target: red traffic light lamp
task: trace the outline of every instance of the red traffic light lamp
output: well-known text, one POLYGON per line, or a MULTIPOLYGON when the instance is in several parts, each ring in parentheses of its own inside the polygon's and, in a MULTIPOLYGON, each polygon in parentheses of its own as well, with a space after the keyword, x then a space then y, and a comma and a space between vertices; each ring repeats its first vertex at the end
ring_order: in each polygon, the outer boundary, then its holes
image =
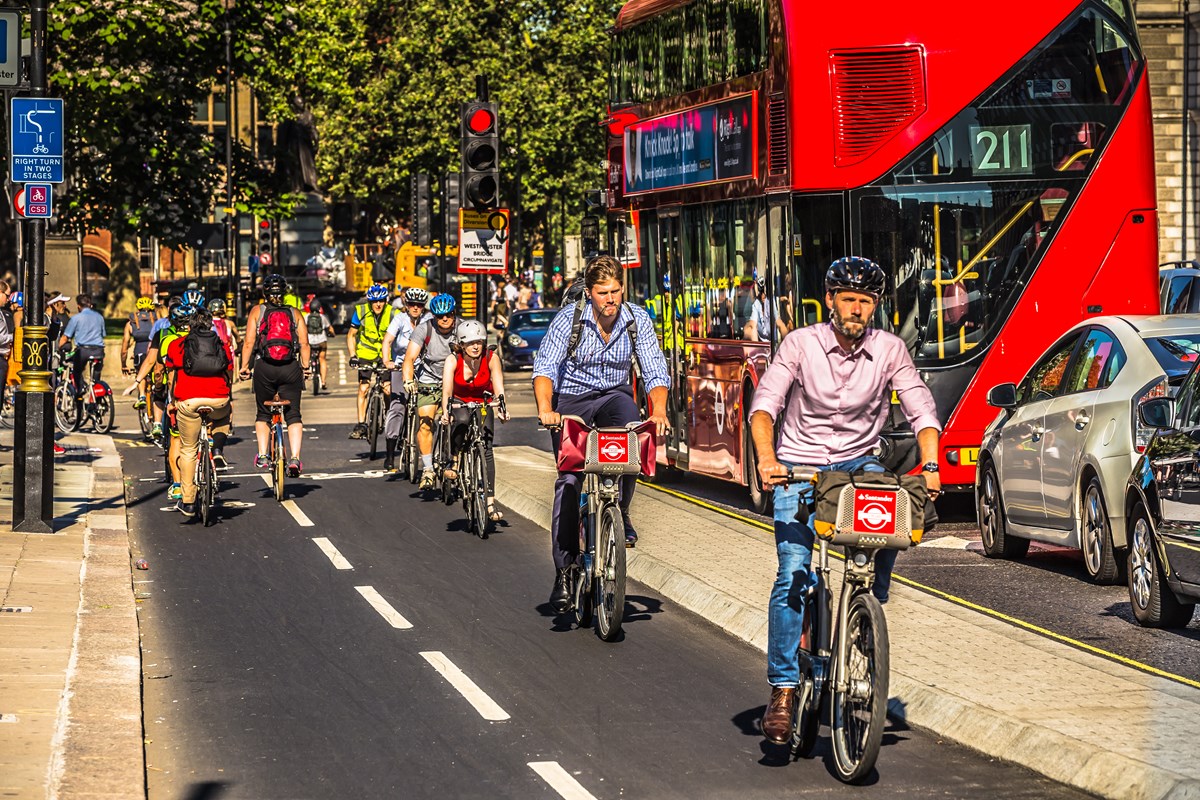
POLYGON ((498 108, 496 103, 478 99, 463 103, 461 107, 460 148, 463 195, 464 205, 482 210, 499 207, 499 157, 498 108))

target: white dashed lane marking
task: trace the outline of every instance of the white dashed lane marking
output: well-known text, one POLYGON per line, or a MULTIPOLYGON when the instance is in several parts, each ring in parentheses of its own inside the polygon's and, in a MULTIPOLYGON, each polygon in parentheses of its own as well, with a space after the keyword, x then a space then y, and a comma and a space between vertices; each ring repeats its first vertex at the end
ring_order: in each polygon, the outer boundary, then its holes
POLYGON ((412 629, 412 624, 398 612, 372 586, 359 586, 355 588, 367 601, 394 629, 412 629))
POLYGON ((348 562, 331 542, 327 537, 318 537, 311 539, 330 560, 334 567, 340 570, 348 570, 353 569, 352 565, 348 562))
POLYGON ((466 699, 485 720, 494 721, 502 721, 510 719, 509 715, 442 653, 438 651, 429 651, 419 653, 429 663, 466 699))
POLYGON ((548 762, 529 762, 528 766, 532 769, 565 800, 595 800, 595 797, 591 794, 557 762, 550 761, 548 762))

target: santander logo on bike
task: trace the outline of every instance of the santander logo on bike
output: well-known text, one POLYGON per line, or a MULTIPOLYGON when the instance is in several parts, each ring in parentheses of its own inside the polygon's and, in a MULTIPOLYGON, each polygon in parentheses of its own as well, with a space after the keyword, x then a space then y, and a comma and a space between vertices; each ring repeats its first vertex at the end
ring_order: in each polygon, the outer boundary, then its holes
POLYGON ((623 463, 627 462, 628 438, 625 433, 609 433, 599 432, 598 437, 598 458, 601 463, 623 463))
POLYGON ((854 518, 860 529, 871 533, 890 534, 895 534, 896 493, 875 491, 857 490, 854 497, 854 518))

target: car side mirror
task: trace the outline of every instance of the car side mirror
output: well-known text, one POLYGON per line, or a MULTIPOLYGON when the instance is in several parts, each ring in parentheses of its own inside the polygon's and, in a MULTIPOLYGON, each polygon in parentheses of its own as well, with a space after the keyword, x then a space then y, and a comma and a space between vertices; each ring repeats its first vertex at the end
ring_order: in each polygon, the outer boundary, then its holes
POLYGON ((1138 414, 1139 420, 1144 426, 1157 429, 1169 428, 1173 422, 1175 409, 1175 400, 1168 398, 1160 397, 1145 401, 1138 406, 1138 414))
POLYGON ((1016 385, 1013 383, 1004 383, 993 387, 989 390, 986 400, 987 404, 993 407, 1004 409, 1009 409, 1013 408, 1017 405, 1016 390, 1016 385))

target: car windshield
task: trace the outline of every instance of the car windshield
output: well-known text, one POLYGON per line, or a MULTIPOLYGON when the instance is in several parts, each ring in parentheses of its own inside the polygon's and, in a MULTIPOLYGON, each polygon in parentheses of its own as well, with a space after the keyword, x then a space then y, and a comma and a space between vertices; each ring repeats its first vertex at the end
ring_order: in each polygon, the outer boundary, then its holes
POLYGON ((516 330, 535 329, 548 327, 554 316, 554 312, 549 311, 537 313, 523 314, 514 316, 510 324, 510 329, 516 330))
POLYGON ((1154 336, 1146 338, 1145 342, 1160 365, 1171 377, 1186 374, 1200 358, 1200 333, 1194 334, 1180 334, 1164 336, 1154 336))

